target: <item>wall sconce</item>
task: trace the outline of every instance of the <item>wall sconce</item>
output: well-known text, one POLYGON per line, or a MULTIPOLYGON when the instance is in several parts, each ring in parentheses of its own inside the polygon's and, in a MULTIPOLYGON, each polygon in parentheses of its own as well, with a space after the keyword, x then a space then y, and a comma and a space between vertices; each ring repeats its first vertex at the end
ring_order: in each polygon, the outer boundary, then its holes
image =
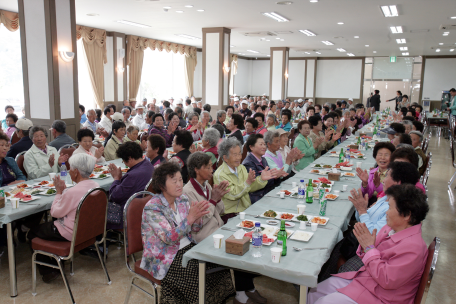
POLYGON ((230 67, 226 66, 223 67, 225 68, 223 68, 226 73, 229 73, 230 71, 230 67))
POLYGON ((122 73, 124 72, 125 68, 121 67, 117 67, 117 72, 122 73))
POLYGON ((66 62, 71 62, 74 58, 75 53, 73 52, 63 51, 59 51, 59 55, 62 60, 66 62))
POLYGON ((284 75, 286 79, 288 79, 288 75, 289 76, 287 72, 284 74, 284 75))
POLYGON ((119 49, 119 58, 122 59, 125 57, 125 49, 119 49))

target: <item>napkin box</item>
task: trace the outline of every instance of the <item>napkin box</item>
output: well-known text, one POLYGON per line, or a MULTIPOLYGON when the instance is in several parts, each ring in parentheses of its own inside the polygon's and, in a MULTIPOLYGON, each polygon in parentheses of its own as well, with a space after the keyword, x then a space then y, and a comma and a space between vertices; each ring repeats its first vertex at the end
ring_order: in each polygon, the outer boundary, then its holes
POLYGON ((250 238, 246 237, 244 237, 241 239, 236 239, 233 234, 230 237, 226 239, 225 243, 226 253, 234 254, 237 255, 242 256, 247 252, 249 251, 250 242, 250 238))
POLYGON ((5 200, 6 202, 5 198, 6 197, 0 197, 0 209, 5 207, 5 200))
POLYGON ((341 173, 337 173, 329 172, 328 175, 328 180, 333 181, 340 181, 340 179, 341 173))
POLYGON ((349 148, 352 149, 358 150, 359 148, 359 146, 357 145, 350 145, 349 148))
POLYGON ((361 137, 366 136, 366 133, 359 133, 360 138, 361 137))

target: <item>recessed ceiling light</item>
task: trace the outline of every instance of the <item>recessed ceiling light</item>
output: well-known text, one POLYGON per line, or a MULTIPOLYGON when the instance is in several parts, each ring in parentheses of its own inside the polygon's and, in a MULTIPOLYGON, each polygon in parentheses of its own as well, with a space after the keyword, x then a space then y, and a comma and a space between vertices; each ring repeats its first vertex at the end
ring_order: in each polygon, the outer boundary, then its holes
POLYGON ((439 45, 443 45, 445 43, 439 43, 439 45))
POLYGON ((152 27, 151 26, 138 23, 129 21, 127 20, 117 20, 116 22, 129 25, 134 26, 146 28, 152 27))
POLYGON ((456 19, 456 16, 452 16, 454 17, 451 17, 451 19, 456 19))
POLYGON ((262 13, 262 15, 266 16, 275 20, 279 22, 286 22, 290 21, 290 20, 284 17, 277 13, 273 12, 265 12, 267 13, 262 13))
POLYGON ((404 56, 408 56, 410 54, 407 52, 403 52, 402 55, 404 56))
POLYGON ((279 1, 281 2, 276 2, 276 4, 281 5, 290 5, 294 2, 290 1, 279 1))
POLYGON ((176 13, 183 13, 185 12, 181 10, 177 10, 176 13))
POLYGON ((338 48, 336 49, 340 52, 345 52, 347 51, 342 48, 338 48))
POLYGON ((358 36, 354 36, 355 39, 358 39, 360 37, 358 36))
POLYGON ((452 52, 455 50, 453 49, 448 50, 451 52, 452 52))
POLYGON ((193 8, 193 5, 185 5, 186 8, 193 8))
POLYGON ((239 53, 237 54, 242 55, 244 53, 239 53))
POLYGON ((436 49, 436 52, 440 52, 440 49, 436 49))
POLYGON ((405 44, 406 43, 406 39, 396 39, 396 42, 399 44, 405 44))
POLYGON ((402 26, 391 26, 390 29, 393 34, 403 33, 403 31, 402 26))
POLYGON ((258 51, 252 50, 247 50, 248 52, 255 53, 260 53, 258 51))
POLYGON ((339 25, 343 25, 345 23, 341 22, 336 23, 339 25))
POLYGON ((204 9, 198 9, 197 12, 204 12, 204 9))
POLYGON ((365 45, 365 47, 369 47, 369 45, 365 45))
POLYGON ((319 1, 317 0, 310 0, 310 3, 317 3, 319 1))
POLYGON ((408 47, 400 47, 400 51, 408 51, 408 47))
POLYGON ((279 40, 282 39, 278 37, 275 39, 279 40))
POLYGON ((269 57, 270 57, 270 55, 266 55, 269 57))
POLYGON ((311 31, 306 29, 307 30, 300 30, 298 31, 308 36, 316 36, 316 34, 312 32, 311 31))
POLYGON ((173 7, 168 6, 166 6, 162 8, 166 9, 171 9, 173 7))
POLYGON ((347 53, 348 56, 355 56, 355 55, 351 53, 347 53))
POLYGON ((443 36, 448 36, 450 34, 446 33, 443 33, 443 36))
POLYGON ((92 17, 95 16, 99 16, 99 14, 95 13, 90 13, 85 15, 90 16, 92 17))
POLYGON ((316 54, 322 54, 320 52, 316 52, 316 54))
POLYGON ((326 45, 334 45, 332 42, 328 41, 322 41, 322 43, 324 43, 326 45))
POLYGON ((373 53, 377 53, 377 51, 373 51, 373 53))
POLYGON ((305 52, 305 54, 311 54, 309 52, 305 52))
POLYGON ((195 40, 200 40, 201 38, 189 35, 183 34, 177 34, 175 35, 183 38, 185 38, 195 40))
POLYGON ((381 8, 382 12, 385 17, 397 17, 398 15, 398 13, 396 5, 391 5, 389 6, 381 6, 381 8))

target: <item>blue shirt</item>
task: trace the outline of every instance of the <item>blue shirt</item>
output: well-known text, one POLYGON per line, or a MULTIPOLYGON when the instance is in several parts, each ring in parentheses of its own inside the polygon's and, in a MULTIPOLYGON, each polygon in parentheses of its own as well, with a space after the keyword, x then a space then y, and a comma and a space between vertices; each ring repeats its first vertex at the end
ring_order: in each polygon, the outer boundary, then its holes
POLYGON ((87 122, 87 117, 85 113, 81 116, 81 117, 80 123, 83 124, 86 120, 87 122))
POLYGON ((281 128, 288 132, 291 131, 292 126, 290 122, 289 122, 285 125, 284 126, 282 122, 280 125, 276 126, 276 129, 280 129, 281 128))
POLYGON ((373 229, 377 229, 378 233, 382 227, 386 225, 386 212, 389 208, 389 205, 387 201, 387 197, 386 195, 376 201, 378 202, 366 211, 368 212, 360 216, 357 210, 355 214, 357 220, 362 223, 365 223, 370 232, 372 233, 373 229))

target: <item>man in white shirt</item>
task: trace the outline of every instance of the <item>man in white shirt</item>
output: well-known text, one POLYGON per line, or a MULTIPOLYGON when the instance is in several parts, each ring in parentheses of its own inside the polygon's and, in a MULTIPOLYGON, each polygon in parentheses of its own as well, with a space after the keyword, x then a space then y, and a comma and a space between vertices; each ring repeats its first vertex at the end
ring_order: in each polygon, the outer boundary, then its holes
POLYGON ((105 137, 109 136, 109 135, 100 124, 95 122, 97 116, 95 110, 93 109, 89 109, 86 114, 87 118, 87 119, 82 126, 84 128, 91 129, 94 133, 95 134, 99 134, 105 137))
POLYGON ((170 108, 174 110, 174 106, 175 107, 173 103, 174 103, 174 98, 172 97, 171 96, 169 100, 168 100, 170 104, 170 108))
POLYGON ((106 106, 103 111, 104 115, 101 120, 100 123, 100 124, 104 129, 106 132, 111 133, 112 129, 112 120, 111 116, 114 114, 114 110, 112 107, 108 106, 106 106))
POLYGON ((185 111, 185 117, 183 118, 186 118, 191 114, 194 112, 194 104, 196 107, 196 102, 191 101, 191 99, 186 99, 186 105, 185 109, 184 113, 185 111))
POLYGON ((136 109, 137 114, 136 115, 132 120, 133 125, 137 126, 140 130, 143 130, 148 128, 148 127, 143 114, 144 110, 144 107, 142 106, 137 106, 136 109))
POLYGON ((353 98, 349 98, 348 100, 348 104, 347 108, 349 109, 354 108, 353 98))

